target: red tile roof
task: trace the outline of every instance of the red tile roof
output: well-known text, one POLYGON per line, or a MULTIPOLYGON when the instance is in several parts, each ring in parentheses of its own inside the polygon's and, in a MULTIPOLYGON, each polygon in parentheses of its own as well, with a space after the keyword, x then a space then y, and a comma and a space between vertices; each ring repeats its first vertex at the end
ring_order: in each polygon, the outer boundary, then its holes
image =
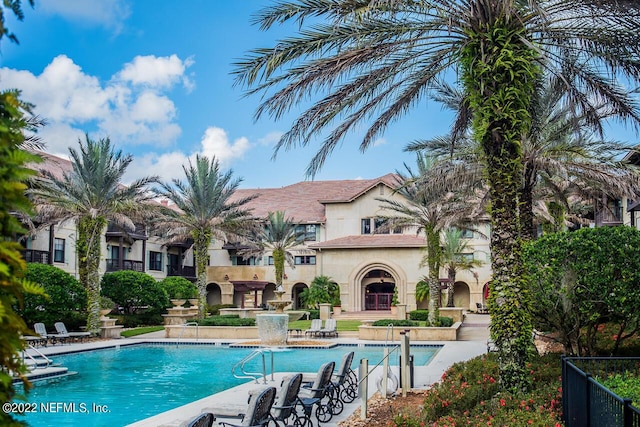
POLYGON ((371 248, 392 247, 397 248, 401 247, 414 248, 426 247, 426 242, 424 238, 419 236, 402 234, 374 234, 372 235, 355 235, 343 237, 327 241, 317 243, 309 244, 308 247, 314 249, 330 249, 353 248, 371 248))
POLYGON ((238 189, 232 198, 235 200, 255 194, 259 195, 245 206, 252 209, 255 217, 266 217, 269 212, 284 211, 287 217, 291 217, 298 223, 321 223, 325 221, 325 204, 334 203, 345 203, 350 202, 381 183, 391 188, 395 188, 397 184, 396 176, 391 173, 374 179, 358 180, 312 181, 304 181, 280 188, 250 189, 238 189))

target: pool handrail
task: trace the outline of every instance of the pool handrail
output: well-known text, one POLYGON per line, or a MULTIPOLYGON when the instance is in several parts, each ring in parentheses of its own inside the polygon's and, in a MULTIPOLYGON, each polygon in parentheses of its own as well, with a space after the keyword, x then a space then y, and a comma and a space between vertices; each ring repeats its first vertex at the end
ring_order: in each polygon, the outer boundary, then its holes
POLYGON ((271 381, 274 381, 274 358, 273 354, 274 352, 269 349, 261 348, 260 348, 254 350, 242 359, 232 367, 232 374, 235 378, 244 379, 254 379, 257 385, 259 382, 259 378, 263 378, 263 383, 267 384, 267 377, 265 353, 270 353, 271 357, 271 381), (245 369, 245 364, 259 355, 261 355, 262 359, 262 373, 252 372, 247 372, 245 369), (240 373, 236 374, 236 369, 240 369, 240 373))
POLYGON ((198 322, 194 321, 190 321, 192 322, 185 322, 182 326, 182 328, 177 341, 176 343, 176 347, 178 346, 185 330, 187 326, 196 326, 196 341, 199 340, 199 327, 198 322))

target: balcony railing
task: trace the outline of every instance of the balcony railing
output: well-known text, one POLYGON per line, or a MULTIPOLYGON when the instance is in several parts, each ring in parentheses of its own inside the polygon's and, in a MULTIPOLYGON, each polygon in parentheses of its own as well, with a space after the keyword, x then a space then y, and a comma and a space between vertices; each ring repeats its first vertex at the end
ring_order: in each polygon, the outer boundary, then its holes
POLYGON ((613 225, 617 225, 622 224, 623 220, 623 210, 621 206, 609 206, 608 208, 604 208, 596 212, 595 219, 596 225, 608 224, 613 225))
POLYGON ((26 262, 46 264, 49 264, 50 259, 50 255, 48 251, 35 250, 31 249, 24 249, 24 258, 26 262))
POLYGON ((195 268, 194 266, 167 265, 167 276, 178 276, 196 278, 195 268))
POLYGON ((125 270, 129 270, 133 271, 144 272, 143 263, 142 261, 126 260, 122 260, 122 266, 120 266, 120 259, 106 259, 106 271, 111 272, 125 270))

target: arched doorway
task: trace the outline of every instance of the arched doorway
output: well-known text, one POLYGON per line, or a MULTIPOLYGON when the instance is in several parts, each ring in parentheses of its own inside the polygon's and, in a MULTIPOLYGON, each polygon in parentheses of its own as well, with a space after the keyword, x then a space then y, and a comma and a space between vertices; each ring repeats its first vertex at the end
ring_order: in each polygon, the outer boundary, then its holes
POLYGON ((464 282, 456 282, 454 285, 454 296, 453 298, 455 307, 461 307, 465 309, 470 309, 470 290, 468 285, 464 282))
POLYGON ((292 293, 291 298, 293 302, 292 304, 292 308, 295 309, 299 309, 304 308, 304 305, 301 298, 301 294, 303 290, 308 289, 308 286, 304 283, 296 283, 292 288, 292 293))
POLYGON ((363 278, 361 283, 364 290, 364 310, 390 310, 392 300, 396 284, 394 279, 390 273, 381 269, 375 269, 366 273, 363 278))
POLYGON ((270 300, 275 300, 277 299, 275 293, 274 293, 276 289, 276 285, 272 283, 268 283, 264 288, 262 292, 262 306, 263 308, 267 306, 267 302, 270 300))
POLYGON ((209 283, 206 288, 207 293, 206 297, 206 301, 208 305, 218 305, 222 304, 222 294, 221 289, 219 285, 215 283, 209 283))

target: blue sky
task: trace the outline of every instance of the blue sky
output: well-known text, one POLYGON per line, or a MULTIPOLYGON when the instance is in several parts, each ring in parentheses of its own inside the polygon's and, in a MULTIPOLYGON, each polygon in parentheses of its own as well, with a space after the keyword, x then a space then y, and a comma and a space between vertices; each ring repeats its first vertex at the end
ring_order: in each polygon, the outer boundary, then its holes
MULTIPOLYGON (((233 86, 232 64, 253 48, 273 46, 276 39, 292 34, 292 27, 282 27, 265 33, 250 24, 251 15, 270 2, 266 0, 192 0, 179 2, 163 0, 36 0, 36 9, 31 9, 25 0, 25 20, 21 23, 8 18, 8 26, 20 39, 18 46, 5 39, 0 47, 0 87, 21 89, 25 100, 37 105, 35 111, 49 123, 40 133, 50 153, 67 155, 69 146, 77 148, 86 131, 93 138, 109 136, 116 147, 135 157, 127 177, 128 181, 146 175, 158 175, 165 180, 183 177, 181 166, 198 153, 218 157, 224 169, 232 169, 235 176, 243 179, 242 188, 278 187, 305 180, 304 170, 319 146, 313 140, 308 147, 282 152, 272 161, 273 147, 279 135, 289 128, 293 114, 277 122, 265 117, 255 122, 253 116, 260 101, 259 96, 243 97, 243 88, 233 86)), ((407 142, 446 133, 451 118, 436 103, 425 103, 388 129, 384 136, 364 153, 359 152, 359 134, 354 133, 334 152, 315 180, 373 178, 403 168, 403 163, 414 164, 414 154, 402 152, 407 142)), ((610 137, 628 141, 636 138, 632 132, 617 127, 610 137)))

